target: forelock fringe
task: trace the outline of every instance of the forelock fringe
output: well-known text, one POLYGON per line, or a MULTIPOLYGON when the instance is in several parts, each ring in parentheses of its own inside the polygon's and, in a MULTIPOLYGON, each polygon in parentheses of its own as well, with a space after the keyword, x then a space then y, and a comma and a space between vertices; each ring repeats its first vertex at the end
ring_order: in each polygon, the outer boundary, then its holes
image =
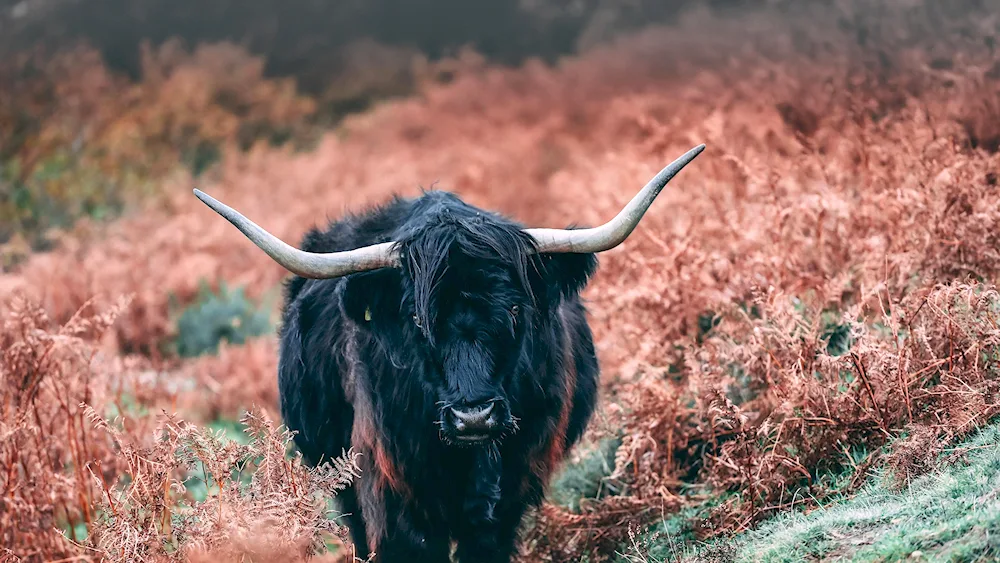
POLYGON ((433 342, 429 327, 434 325, 438 287, 447 273, 453 252, 473 260, 479 260, 505 264, 511 268, 530 299, 534 299, 528 274, 529 265, 534 263, 533 241, 517 225, 488 220, 482 216, 468 218, 443 215, 399 241, 406 269, 412 278, 416 313, 426 337, 433 342))

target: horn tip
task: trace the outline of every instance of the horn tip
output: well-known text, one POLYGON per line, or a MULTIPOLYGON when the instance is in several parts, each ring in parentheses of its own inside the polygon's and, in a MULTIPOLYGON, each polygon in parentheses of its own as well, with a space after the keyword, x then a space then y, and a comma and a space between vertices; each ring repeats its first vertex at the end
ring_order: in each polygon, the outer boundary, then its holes
POLYGON ((194 188, 193 191, 194 195, 205 204, 210 205, 215 199, 197 188, 194 188))
MULTIPOLYGON (((671 166, 678 165, 682 167, 691 162, 705 150, 706 145, 703 143, 692 148, 676 160, 671 166)), ((677 167, 677 171, 681 170, 677 167)))

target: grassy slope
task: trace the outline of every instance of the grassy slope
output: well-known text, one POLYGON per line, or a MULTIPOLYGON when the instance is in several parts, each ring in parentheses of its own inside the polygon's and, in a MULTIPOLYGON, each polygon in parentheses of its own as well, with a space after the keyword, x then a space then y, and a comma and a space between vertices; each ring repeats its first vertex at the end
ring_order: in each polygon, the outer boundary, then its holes
MULTIPOLYGON (((1000 424, 994 424, 961 445, 947 451, 954 460, 940 470, 917 479, 908 487, 898 492, 888 490, 882 477, 877 477, 864 489, 852 498, 806 513, 796 512, 783 515, 742 536, 724 550, 712 545, 711 553, 729 552, 736 561, 784 562, 822 560, 877 561, 921 560, 928 561, 994 561, 1000 558, 1000 424)), ((706 549, 696 555, 695 560, 717 559, 706 549)), ((671 560, 677 557, 668 555, 655 560, 671 560)))

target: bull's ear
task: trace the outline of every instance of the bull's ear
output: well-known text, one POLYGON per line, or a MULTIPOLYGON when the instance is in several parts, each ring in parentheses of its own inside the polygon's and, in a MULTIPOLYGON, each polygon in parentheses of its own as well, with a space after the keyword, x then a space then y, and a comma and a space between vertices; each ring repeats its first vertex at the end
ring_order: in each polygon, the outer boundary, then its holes
POLYGON ((597 256, 592 253, 557 253, 559 254, 541 254, 541 261, 544 280, 541 281, 544 285, 543 292, 551 298, 567 298, 580 292, 587 284, 597 267, 597 256))
POLYGON ((341 295, 341 305, 345 314, 360 325, 379 323, 390 320, 397 322, 400 314, 401 292, 400 275, 399 270, 389 268, 370 272, 355 274, 348 277, 341 295))

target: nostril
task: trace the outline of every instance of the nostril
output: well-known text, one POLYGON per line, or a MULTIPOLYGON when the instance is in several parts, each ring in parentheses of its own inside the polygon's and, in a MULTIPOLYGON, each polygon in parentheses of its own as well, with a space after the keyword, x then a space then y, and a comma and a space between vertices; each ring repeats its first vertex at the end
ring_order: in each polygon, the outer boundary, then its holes
POLYGON ((490 402, 480 407, 479 415, 483 417, 487 417, 491 414, 494 409, 495 404, 494 402, 490 402))
POLYGON ((465 420, 461 412, 453 408, 450 409, 451 423, 454 428, 457 432, 464 432, 466 429, 466 425, 465 420))

